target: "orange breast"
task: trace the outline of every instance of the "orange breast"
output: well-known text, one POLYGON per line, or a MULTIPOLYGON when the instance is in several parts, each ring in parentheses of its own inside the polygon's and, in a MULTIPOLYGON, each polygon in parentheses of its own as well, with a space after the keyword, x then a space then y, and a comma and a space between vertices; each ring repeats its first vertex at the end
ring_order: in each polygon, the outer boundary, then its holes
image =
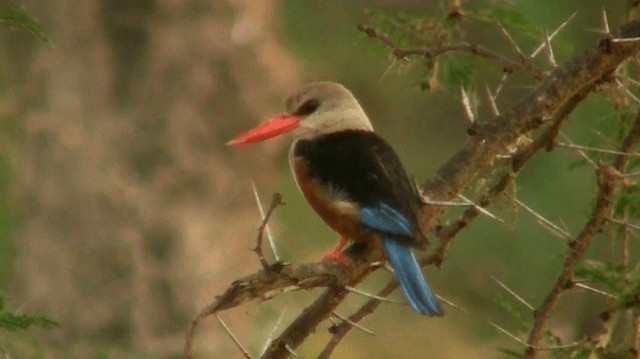
POLYGON ((305 160, 294 156, 291 160, 292 169, 298 185, 300 189, 307 201, 319 216, 334 230, 344 237, 356 241, 365 239, 374 233, 368 233, 363 231, 363 227, 358 212, 358 205, 348 200, 345 195, 338 190, 324 184, 318 180, 310 176, 305 160))

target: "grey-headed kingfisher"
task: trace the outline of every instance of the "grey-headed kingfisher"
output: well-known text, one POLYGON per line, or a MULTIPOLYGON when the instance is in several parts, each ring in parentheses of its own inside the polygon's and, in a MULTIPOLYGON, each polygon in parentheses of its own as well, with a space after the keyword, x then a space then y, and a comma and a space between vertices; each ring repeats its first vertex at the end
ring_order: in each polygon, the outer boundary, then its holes
POLYGON ((291 168, 299 188, 310 205, 325 222, 342 237, 337 247, 326 257, 345 263, 340 251, 347 241, 372 240, 381 241, 387 257, 393 268, 397 279, 410 305, 420 313, 428 315, 442 315, 443 311, 427 283, 411 247, 424 248, 426 240, 418 221, 421 199, 414 183, 409 179, 397 154, 387 142, 374 133, 371 123, 352 93, 340 84, 329 82, 316 82, 304 86, 288 97, 285 104, 285 113, 274 117, 229 141, 228 145, 238 145, 261 141, 290 132, 294 138, 289 157, 291 168))

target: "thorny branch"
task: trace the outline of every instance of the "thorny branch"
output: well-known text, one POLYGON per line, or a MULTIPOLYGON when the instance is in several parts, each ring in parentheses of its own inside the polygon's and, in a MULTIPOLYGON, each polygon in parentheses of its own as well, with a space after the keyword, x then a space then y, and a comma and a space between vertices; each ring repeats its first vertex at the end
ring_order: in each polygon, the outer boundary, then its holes
MULTIPOLYGON (((546 130, 530 144, 519 149, 511 158, 511 167, 482 199, 474 202, 486 207, 507 185, 530 157, 543 147, 550 149, 563 121, 581 100, 601 82, 607 81, 621 63, 640 50, 640 41, 616 41, 609 35, 595 46, 576 56, 554 70, 526 96, 511 108, 489 122, 482 124, 475 123, 469 130, 470 136, 459 151, 422 185, 425 195, 437 201, 450 201, 455 199, 480 171, 490 166, 525 134, 542 126, 547 126, 546 130)), ((255 274, 236 281, 211 304, 201 311, 190 323, 185 339, 184 358, 190 358, 194 332, 199 321, 222 310, 232 308, 251 300, 267 300, 284 292, 317 287, 327 287, 326 291, 313 303, 277 338, 272 341, 262 358, 284 358, 313 332, 318 324, 328 318, 348 293, 344 286, 354 286, 375 269, 369 264, 382 258, 378 247, 359 243, 347 248, 345 255, 350 261, 348 266, 344 267, 334 262, 324 262, 284 266, 277 263, 255 274)), ((435 225, 446 207, 429 205, 423 208, 422 222, 425 228, 435 228, 441 243, 434 253, 423 260, 421 264, 442 263, 452 238, 479 213, 477 207, 468 208, 459 219, 450 225, 441 227, 435 225)), ((481 47, 463 45, 450 46, 428 54, 422 51, 422 55, 437 56, 448 51, 467 51, 496 60, 510 68, 516 64, 481 47)), ((608 193, 616 188, 605 184, 616 181, 617 168, 624 166, 627 156, 620 156, 612 166, 600 165, 600 181, 605 203, 608 193)), ((352 325, 345 321, 332 329, 334 336, 320 357, 327 358, 352 325)), ((381 301, 371 300, 348 318, 353 322, 357 322, 376 309, 381 301)), ((633 22, 622 29, 620 38, 640 38, 640 23, 633 22)), ((376 295, 385 297, 398 286, 394 280, 376 295)), ((573 243, 580 251, 585 244, 579 235, 573 243)), ((533 348, 540 341, 538 333, 528 341, 533 348)), ((413 50, 394 52, 408 56, 413 50)), ((575 262, 583 256, 574 254, 575 262)))
MULTIPOLYGON (((576 267, 582 259, 595 235, 601 231, 611 216, 614 204, 614 194, 623 179, 622 175, 629 158, 628 156, 618 154, 611 165, 600 163, 598 169, 598 181, 599 193, 590 217, 583 229, 570 243, 567 255, 561 273, 553 287, 540 307, 535 310, 534 323, 527 342, 529 346, 525 353, 525 358, 534 358, 537 353, 536 348, 539 344, 546 324, 562 293, 574 286, 573 278, 576 267)), ((635 122, 623 141, 619 151, 624 153, 631 152, 640 138, 640 112, 638 112, 635 122)))

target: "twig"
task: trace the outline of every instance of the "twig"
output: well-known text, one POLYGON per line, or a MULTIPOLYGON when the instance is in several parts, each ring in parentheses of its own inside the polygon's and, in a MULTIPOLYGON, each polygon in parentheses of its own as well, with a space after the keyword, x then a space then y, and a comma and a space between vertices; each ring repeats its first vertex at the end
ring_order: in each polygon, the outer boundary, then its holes
POLYGON ((381 33, 372 27, 367 26, 363 24, 358 24, 357 28, 372 38, 377 39, 392 49, 392 53, 395 57, 400 59, 412 55, 420 55, 430 59, 434 58, 449 52, 468 52, 481 57, 496 61, 500 64, 503 71, 509 73, 518 70, 522 71, 527 70, 521 63, 514 61, 486 48, 476 44, 463 43, 441 45, 436 47, 428 48, 420 48, 404 49, 395 44, 389 37, 381 33))
POLYGON ((281 195, 278 193, 274 193, 270 206, 266 213, 258 230, 258 235, 256 241, 256 246, 254 249, 259 258, 260 262, 264 269, 269 269, 269 265, 265 258, 262 250, 262 246, 263 236, 267 227, 267 224, 271 216, 277 207, 284 204, 281 195))
POLYGON ((219 315, 215 315, 215 316, 218 321, 223 327, 227 333, 231 338, 236 345, 240 350, 245 358, 249 359, 253 359, 249 353, 244 347, 238 339, 232 332, 225 322, 221 319, 219 315))
MULTIPOLYGON (((267 238, 269 244, 276 262, 280 262, 280 258, 279 258, 270 228, 266 223, 264 228, 267 238)), ((252 182, 252 188, 255 200, 257 204, 261 218, 264 224, 266 218, 263 206, 258 193, 257 188, 254 182, 252 182)))
MULTIPOLYGON (((333 329, 333 334, 330 340, 318 357, 318 359, 328 359, 342 339, 349 333, 353 326, 347 322, 344 322, 333 329)), ((360 321, 369 314, 373 313, 382 302, 376 299, 371 299, 353 314, 349 318, 350 321, 356 323, 360 321)), ((398 287, 398 284, 396 280, 391 280, 385 287, 375 295, 379 297, 386 297, 398 287)))

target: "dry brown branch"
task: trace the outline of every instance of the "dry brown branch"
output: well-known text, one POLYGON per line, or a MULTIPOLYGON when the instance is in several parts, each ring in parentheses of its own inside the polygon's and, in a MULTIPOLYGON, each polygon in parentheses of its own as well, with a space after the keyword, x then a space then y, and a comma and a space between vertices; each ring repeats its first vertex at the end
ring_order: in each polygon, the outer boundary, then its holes
MULTIPOLYGON (((455 199, 480 171, 487 168, 524 134, 542 126, 547 126, 540 136, 511 156, 511 165, 484 197, 474 202, 484 207, 506 189, 513 177, 536 152, 545 147, 550 149, 563 121, 597 84, 608 79, 618 66, 640 49, 639 41, 615 42, 606 37, 595 46, 574 57, 550 73, 525 97, 509 109, 489 122, 475 125, 469 130, 470 136, 459 151, 422 185, 422 190, 427 196, 437 201, 450 201, 455 199)), ((348 293, 344 286, 354 286, 376 268, 369 265, 383 256, 376 246, 360 243, 347 248, 345 255, 350 260, 348 266, 344 267, 334 262, 324 262, 284 266, 277 263, 255 274, 236 281, 219 297, 191 321, 185 340, 184 358, 190 358, 194 331, 199 321, 210 315, 252 300, 266 300, 284 292, 315 287, 327 287, 326 291, 286 328, 281 335, 272 341, 262 358, 284 358, 312 333, 320 322, 327 319, 348 293)), ((401 51, 389 39, 379 38, 393 49, 394 54, 401 57, 416 54, 433 57, 451 51, 466 51, 498 61, 506 71, 509 67, 522 69, 522 65, 476 45, 466 44, 441 47, 432 52, 422 49, 401 51)), ((476 207, 470 207, 451 225, 441 227, 436 231, 441 242, 434 254, 422 260, 421 264, 441 264, 453 237, 480 213, 476 207)), ((334 336, 319 357, 327 358, 353 325, 346 321, 332 328, 334 336)), ((424 205, 422 219, 425 228, 433 228, 447 207, 424 205)), ((617 182, 613 179, 621 157, 626 161, 627 156, 617 157, 613 166, 601 165, 601 182, 603 191, 610 188, 602 183, 617 182)), ((372 299, 349 317, 349 321, 356 323, 376 309, 380 301, 372 299)), ((640 23, 635 22, 623 28, 622 37, 640 37, 640 23)), ((384 298, 398 286, 393 280, 376 295, 384 298)), ((573 251, 579 252, 585 243, 575 240, 573 251)), ((538 334, 526 343, 535 347, 540 339, 538 334)), ((375 30, 362 26, 364 32, 376 34, 375 30)))

